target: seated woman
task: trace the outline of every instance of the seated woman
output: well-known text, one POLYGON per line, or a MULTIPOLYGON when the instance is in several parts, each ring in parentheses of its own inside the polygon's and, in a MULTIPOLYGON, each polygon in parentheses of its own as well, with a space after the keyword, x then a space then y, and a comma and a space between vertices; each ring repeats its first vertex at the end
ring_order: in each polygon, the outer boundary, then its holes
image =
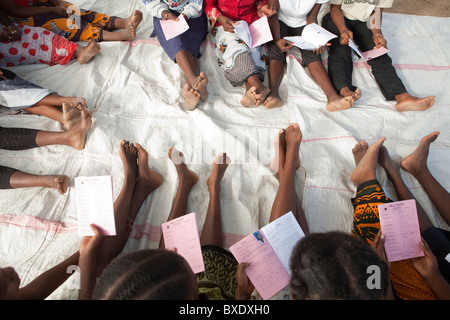
POLYGON ((5 0, 0 3, 0 10, 11 16, 16 18, 15 21, 22 24, 30 26, 38 26, 46 29, 75 42, 93 40, 97 42, 102 41, 130 41, 135 39, 136 34, 136 30, 142 19, 142 13, 136 9, 129 18, 124 19, 114 16, 110 16, 92 11, 78 8, 70 3, 62 0, 34 0, 30 1, 22 0, 5 0), (117 29, 122 29, 117 32, 112 32, 117 29))
POLYGON ((207 18, 202 9, 203 0, 188 1, 186 0, 177 1, 157 0, 144 0, 147 10, 153 17, 154 33, 158 37, 159 42, 170 59, 177 63, 184 73, 186 80, 183 90, 183 96, 185 100, 185 109, 191 111, 195 109, 200 100, 206 100, 208 96, 207 87, 208 79, 204 73, 200 72, 199 59, 201 55, 200 51, 200 47, 204 40, 208 31, 207 18), (160 20, 177 20, 184 17, 190 27, 187 31, 173 38, 167 40, 162 29, 160 20))
MULTIPOLYGON (((354 1, 330 0, 330 12, 322 19, 322 26, 340 37, 331 40, 328 62, 328 72, 331 80, 337 92, 343 96, 352 96, 356 100, 360 98, 362 92, 352 84, 353 62, 351 56, 351 50, 349 46, 349 39, 353 39, 362 52, 383 46, 387 48, 387 42, 381 31, 381 18, 382 8, 388 8, 392 6, 393 0, 366 1, 354 1), (376 22, 368 22, 373 11, 377 14, 373 16, 376 22)), ((396 110, 401 111, 423 111, 429 109, 434 104, 434 96, 419 98, 411 96, 407 91, 402 81, 397 74, 388 53, 367 62, 371 67, 373 75, 380 88, 382 93, 386 100, 396 100, 396 110)))
POLYGON ((204 9, 211 22, 212 34, 215 40, 219 66, 224 72, 226 78, 235 88, 245 83, 246 87, 246 92, 244 96, 241 100, 241 104, 245 107, 256 106, 262 105, 270 93, 270 89, 263 84, 265 69, 266 71, 265 52, 265 47, 261 46, 251 49, 241 40, 237 36, 234 32, 234 26, 240 20, 245 20, 249 25, 264 15, 270 17, 276 12, 272 7, 268 5, 267 0, 262 0, 258 1, 248 0, 239 1, 233 0, 205 0, 204 9))
POLYGON ((49 65, 53 65, 57 64, 64 65, 76 58, 80 64, 84 64, 88 62, 101 51, 100 45, 92 40, 87 46, 83 47, 56 34, 40 27, 32 27, 19 24, 15 24, 0 10, 0 22, 4 27, 0 33, 0 67, 12 67, 21 64, 27 64, 44 63, 49 65))

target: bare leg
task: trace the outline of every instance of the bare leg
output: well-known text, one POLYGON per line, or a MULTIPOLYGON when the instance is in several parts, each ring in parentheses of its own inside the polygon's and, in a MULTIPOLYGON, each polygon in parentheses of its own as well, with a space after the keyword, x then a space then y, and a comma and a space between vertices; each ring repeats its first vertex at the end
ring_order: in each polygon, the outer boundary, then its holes
POLYGON ((272 60, 269 62, 268 69, 269 85, 270 93, 267 97, 263 104, 265 107, 270 109, 273 108, 281 107, 284 103, 279 94, 279 88, 283 78, 284 74, 284 69, 285 65, 283 61, 277 60, 272 60))
MULTIPOLYGON (((178 176, 179 182, 175 198, 174 199, 170 213, 167 221, 169 221, 182 216, 186 214, 188 205, 188 199, 191 188, 195 185, 198 180, 198 176, 192 171, 188 169, 185 163, 185 159, 183 153, 180 152, 173 148, 170 148, 168 155, 171 160, 174 164, 176 168, 178 176)), ((165 247, 163 236, 161 236, 160 244, 159 248, 164 249, 165 247)))
POLYGON ((264 86, 260 79, 258 75, 252 75, 247 79, 246 84, 246 89, 247 91, 243 98, 242 97, 241 104, 245 107, 249 107, 253 105, 259 106, 265 101, 267 97, 270 93, 270 89, 264 86))
POLYGON ((301 227, 305 234, 309 234, 309 228, 302 207, 298 205, 299 203, 298 196, 295 189, 295 175, 300 163, 299 152, 300 145, 302 138, 302 134, 297 123, 288 126, 285 131, 286 151, 285 155, 279 157, 280 159, 285 158, 284 165, 280 166, 278 173, 279 183, 279 187, 275 197, 269 221, 272 221, 280 217, 290 211, 292 211, 296 217, 301 227))
POLYGON ((221 182, 225 172, 231 160, 224 153, 217 155, 212 166, 211 173, 207 180, 210 197, 206 218, 203 227, 200 240, 202 246, 207 245, 215 245, 223 248, 223 237, 220 198, 221 186, 221 182))
MULTIPOLYGON (((416 199, 413 195, 402 179, 399 165, 392 160, 387 150, 384 146, 381 146, 379 152, 378 161, 380 165, 384 168, 389 179, 392 183, 396 192, 397 196, 399 200, 403 200, 416 199)), ((432 224, 428 217, 426 213, 418 202, 416 202, 419 224, 421 231, 422 232, 433 225, 432 224)))
POLYGON ((81 121, 66 131, 61 132, 57 132, 39 131, 36 136, 36 143, 38 146, 57 145, 64 145, 72 147, 78 150, 85 148, 86 137, 89 130, 92 124, 92 120, 91 116, 87 111, 83 110, 80 117, 81 121))
POLYGON ((434 177, 429 170, 427 162, 430 144, 435 141, 440 133, 436 131, 422 138, 418 146, 414 152, 401 161, 400 167, 414 176, 423 187, 425 191, 435 206, 437 210, 446 223, 450 226, 450 194, 434 177))
POLYGON ((324 92, 327 98, 327 104, 326 109, 329 111, 339 111, 348 109, 352 107, 355 100, 354 96, 342 96, 337 93, 334 88, 329 78, 329 76, 323 65, 321 61, 314 61, 308 65, 308 70, 310 71, 311 75, 324 92))
POLYGON ((67 192, 69 180, 68 176, 64 175, 36 175, 19 171, 15 171, 10 178, 10 184, 13 189, 21 188, 34 187, 41 187, 56 188, 59 193, 63 194, 67 192))
POLYGON ((385 137, 380 138, 374 143, 369 147, 365 141, 358 142, 352 150, 355 161, 356 166, 350 176, 351 181, 355 183, 357 187, 358 186, 363 183, 367 181, 377 179, 376 174, 376 168, 378 159, 379 149, 386 139, 385 137))
POLYGON ((121 28, 121 30, 119 31, 112 32, 104 30, 103 33, 103 41, 130 41, 134 40, 136 36, 136 32, 131 23, 130 22, 126 28, 121 28))
POLYGON ((129 142, 124 140, 120 144, 119 154, 124 168, 124 182, 120 193, 114 203, 114 211, 116 230, 116 236, 112 237, 104 237, 97 259, 97 276, 99 276, 110 261, 120 253, 126 240, 126 236, 128 235, 128 216, 135 187, 137 180, 137 164, 138 150, 129 142))
POLYGON ((406 111, 424 111, 432 107, 435 101, 434 96, 430 96, 423 98, 412 97, 409 93, 404 93, 395 96, 397 103, 395 107, 399 112, 406 111))

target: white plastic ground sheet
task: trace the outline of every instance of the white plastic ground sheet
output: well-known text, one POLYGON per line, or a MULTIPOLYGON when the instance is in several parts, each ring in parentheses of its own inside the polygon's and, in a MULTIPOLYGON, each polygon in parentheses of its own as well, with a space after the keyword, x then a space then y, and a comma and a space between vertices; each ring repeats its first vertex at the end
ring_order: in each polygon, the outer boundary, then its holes
MULTIPOLYGON (((351 150, 358 141, 365 140, 370 144, 383 135, 387 138, 385 145, 394 159, 399 160, 413 151, 423 136, 437 130, 442 133, 430 148, 429 167, 440 183, 448 190, 450 186, 450 127, 449 122, 450 94, 447 88, 450 82, 450 19, 384 13, 383 29, 394 65, 410 94, 421 97, 435 95, 437 100, 432 108, 423 112, 397 112, 393 102, 384 101, 366 62, 355 62, 354 84, 362 90, 362 98, 349 110, 332 113, 325 110, 326 97, 299 62, 300 54, 295 50, 288 57, 286 72, 281 88, 285 105, 279 109, 245 108, 239 104, 245 88, 231 86, 218 66, 213 43, 208 39, 202 48, 201 67, 209 79, 209 98, 191 112, 184 111, 180 92, 185 80, 181 71, 166 55, 156 39, 149 37, 153 29, 152 18, 139 0, 122 1, 118 0, 99 1, 73 0, 80 7, 127 18, 135 8, 145 13, 134 42, 103 42, 101 53, 85 66, 74 62, 65 66, 30 65, 10 68, 23 78, 66 96, 80 96, 86 98, 89 109, 93 111, 93 125, 88 135, 85 149, 80 151, 64 146, 51 146, 22 151, 0 151, 0 164, 36 174, 67 174, 71 180, 69 191, 61 196, 56 189, 34 188, 0 191, 0 267, 13 266, 19 274, 23 285, 78 250, 81 239, 78 235, 73 178, 80 176, 113 175, 115 199, 123 185, 123 168, 118 153, 120 141, 124 139, 142 144, 149 152, 149 165, 164 178, 163 184, 151 194, 142 206, 123 252, 146 248, 156 248, 161 237, 160 225, 167 220, 177 185, 177 175, 174 165, 167 157, 169 146, 184 152, 189 168, 198 174, 199 180, 190 193, 188 212, 197 212, 198 224, 201 232, 208 205, 209 196, 206 182, 214 155, 225 151, 232 160, 223 180, 221 197, 223 228, 226 247, 268 223, 271 207, 278 188, 278 181, 269 168, 274 152, 272 141, 279 130, 294 122, 299 124, 304 136, 300 149, 301 165, 296 177, 296 188, 312 232, 336 230, 351 232, 353 213, 350 199, 355 195, 356 188, 349 177, 355 165, 351 150)), ((7 127, 24 127, 48 130, 61 130, 58 123, 43 117, 26 114, 15 115, 8 111, 0 115, 0 125, 7 127)), ((402 172, 404 180, 436 226, 449 230, 429 200, 420 184, 408 173, 402 172)), ((77 299, 77 292, 74 279, 69 279, 48 299, 77 299)), ((395 200, 395 193, 383 170, 379 168, 378 177, 388 196, 395 200)))

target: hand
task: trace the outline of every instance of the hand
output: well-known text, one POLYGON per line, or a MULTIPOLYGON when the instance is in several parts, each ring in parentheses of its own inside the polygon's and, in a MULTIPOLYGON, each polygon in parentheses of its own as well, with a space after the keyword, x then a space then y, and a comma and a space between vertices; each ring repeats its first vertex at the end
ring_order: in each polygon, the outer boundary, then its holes
POLYGON ((381 228, 375 237, 371 245, 372 249, 376 252, 380 259, 384 261, 389 264, 386 257, 385 248, 384 243, 385 245, 385 238, 383 234, 382 233, 381 228))
POLYGON ((237 288, 236 295, 236 299, 241 300, 246 299, 250 299, 252 291, 254 290, 254 286, 248 278, 245 272, 245 269, 251 264, 249 263, 239 263, 237 269, 236 274, 237 288))
POLYGON ((373 40, 375 44, 375 48, 379 48, 383 46, 384 47, 387 49, 387 42, 382 35, 383 34, 377 34, 373 36, 373 40))
POLYGON ((343 45, 348 45, 349 43, 349 39, 353 39, 353 33, 349 30, 347 29, 341 33, 339 37, 340 43, 343 45))
POLYGON ((229 18, 222 14, 220 14, 217 19, 217 20, 223 27, 225 31, 229 32, 234 33, 234 25, 236 25, 239 23, 229 18))
POLYGON ((162 13, 162 19, 165 20, 171 20, 178 21, 178 17, 173 14, 169 11, 168 10, 164 10, 162 13))
POLYGON ((422 237, 422 239, 420 246, 423 251, 425 255, 422 257, 412 258, 411 260, 414 266, 419 273, 425 278, 429 278, 439 273, 438 265, 437 260, 428 245, 422 237))
POLYGON ((90 254, 95 255, 100 247, 103 239, 103 234, 100 228, 94 224, 89 225, 96 235, 92 236, 84 236, 81 242, 79 252, 80 250, 80 255, 88 255, 90 254))
POLYGON ((54 6, 56 7, 51 7, 52 11, 52 13, 56 14, 63 17, 69 17, 69 15, 66 8, 62 6, 54 6))
POLYGON ((18 28, 14 25, 10 25, 8 26, 4 26, 1 28, 0 35, 0 40, 3 41, 17 41, 20 37, 20 32, 18 28))
POLYGON ((275 7, 268 4, 266 4, 257 9, 258 15, 259 17, 266 16, 269 18, 277 13, 277 11, 275 7))
POLYGON ((316 49, 312 51, 314 52, 318 55, 320 55, 325 52, 326 46, 330 46, 332 44, 330 43, 326 43, 325 46, 320 46, 316 49))
POLYGON ((287 52, 291 50, 293 46, 293 42, 291 42, 287 40, 283 39, 280 39, 275 41, 276 46, 280 49, 281 52, 287 52))

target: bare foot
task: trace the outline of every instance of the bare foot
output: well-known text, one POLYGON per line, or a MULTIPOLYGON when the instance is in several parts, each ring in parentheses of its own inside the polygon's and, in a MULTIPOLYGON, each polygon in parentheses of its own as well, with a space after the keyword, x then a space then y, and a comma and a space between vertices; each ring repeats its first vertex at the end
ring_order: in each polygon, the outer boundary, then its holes
POLYGON ((196 82, 193 86, 194 89, 198 91, 200 95, 200 99, 204 101, 205 100, 208 98, 208 93, 207 88, 208 80, 205 73, 203 72, 202 71, 198 77, 197 76, 196 82))
POLYGON ((270 89, 266 87, 263 86, 259 88, 256 88, 255 92, 253 94, 253 100, 255 105, 258 106, 264 103, 264 102, 269 95, 270 93, 270 89))
POLYGON ((227 168, 231 161, 229 157, 225 153, 221 153, 216 156, 212 165, 211 173, 206 182, 209 188, 220 188, 220 185, 225 172, 227 168))
POLYGON ((343 96, 337 95, 335 98, 331 99, 327 102, 326 109, 331 112, 338 111, 346 110, 351 108, 355 102, 355 98, 352 96, 343 96))
POLYGON ((275 157, 272 159, 270 167, 271 169, 276 175, 278 177, 282 175, 284 165, 286 156, 286 148, 285 129, 281 129, 278 133, 273 142, 275 153, 275 157))
POLYGON ((131 41, 135 39, 136 37, 136 31, 130 21, 127 26, 127 27, 120 31, 114 32, 114 38, 120 41, 131 41))
POLYGON ((429 152, 429 148, 430 144, 436 140, 440 133, 439 131, 435 131, 435 132, 423 137, 420 142, 416 149, 412 153, 402 160, 400 164, 401 168, 405 170, 413 175, 419 174, 423 169, 427 169, 427 161, 429 152))
POLYGON ((391 177, 396 176, 400 176, 400 168, 398 163, 394 162, 390 156, 386 147, 382 145, 379 150, 378 161, 379 165, 384 168, 389 179, 392 181, 391 177))
POLYGON ((286 157, 285 164, 283 169, 289 167, 290 169, 297 170, 300 165, 300 158, 299 154, 300 144, 302 140, 302 133, 297 122, 289 125, 286 129, 285 133, 286 147, 286 157))
POLYGON ((59 175, 53 179, 53 187, 57 189, 60 194, 63 194, 67 192, 68 188, 69 181, 69 177, 66 175, 59 175))
POLYGON ((78 45, 75 51, 75 55, 77 59, 80 64, 85 64, 88 62, 95 56, 99 53, 101 49, 100 44, 99 44, 93 40, 90 40, 88 46, 84 47, 78 45))
POLYGON ((142 12, 138 10, 134 10, 132 14, 128 20, 132 27, 133 27, 134 31, 136 31, 143 18, 143 14, 142 12))
POLYGON ((137 150, 138 154, 138 182, 136 188, 141 188, 145 189, 149 193, 150 193, 161 185, 163 181, 162 177, 155 171, 151 169, 149 165, 148 153, 140 144, 136 143, 134 145, 137 150))
POLYGON ((180 152, 174 148, 170 148, 169 151, 168 155, 171 160, 175 165, 178 175, 180 182, 180 184, 182 184, 187 187, 191 187, 196 184, 198 180, 198 176, 192 171, 188 169, 186 165, 184 156, 182 152, 180 152))
POLYGON ((357 88, 355 91, 350 90, 348 87, 345 87, 340 90, 340 95, 345 97, 349 96, 354 98, 354 102, 356 102, 360 97, 361 99, 361 90, 357 88))
POLYGON ((92 118, 89 112, 85 110, 81 110, 81 121, 70 129, 65 132, 67 139, 67 145, 71 146, 76 149, 80 150, 84 149, 85 145, 86 139, 87 134, 92 124, 92 118))
POLYGON ((368 147, 369 147, 367 142, 365 141, 359 141, 352 150, 353 155, 354 159, 356 165, 358 165, 361 160, 367 151, 368 147))
POLYGON ((254 101, 253 97, 256 91, 256 87, 252 86, 253 87, 249 88, 241 100, 241 105, 245 107, 251 107, 253 104, 254 106, 254 101))
POLYGON ((263 103, 264 107, 265 107, 268 109, 278 108, 284 105, 284 101, 278 96, 273 96, 271 93, 265 100, 263 103))
POLYGON ((419 98, 411 96, 407 93, 403 93, 395 96, 397 103, 395 107, 399 112, 408 111, 424 111, 432 107, 435 101, 434 96, 430 96, 423 98, 419 98))
POLYGON ((126 140, 122 140, 120 144, 119 155, 121 159, 123 164, 125 180, 129 179, 132 181, 136 182, 138 167, 137 169, 138 150, 133 144, 126 140))
POLYGON ((186 83, 183 88, 183 90, 182 94, 185 100, 185 109, 189 111, 191 111, 195 109, 198 104, 200 100, 200 93, 196 90, 194 88, 190 87, 188 83, 186 83))
POLYGON ((64 102, 62 105, 63 121, 64 129, 67 130, 71 129, 73 126, 81 122, 81 111, 77 108, 76 108, 74 104, 69 102, 64 102))
MULTIPOLYGON (((378 161, 379 149, 386 139, 383 137, 378 139, 375 143, 368 147, 366 151, 362 157, 359 155, 355 157, 355 160, 356 166, 350 176, 351 181, 352 181, 357 185, 369 180, 376 179, 376 166, 378 161), (356 161, 357 160, 360 162, 356 163, 356 161)), ((359 150, 354 148, 354 154, 359 150)), ((358 152, 363 152, 362 150, 358 152)))

